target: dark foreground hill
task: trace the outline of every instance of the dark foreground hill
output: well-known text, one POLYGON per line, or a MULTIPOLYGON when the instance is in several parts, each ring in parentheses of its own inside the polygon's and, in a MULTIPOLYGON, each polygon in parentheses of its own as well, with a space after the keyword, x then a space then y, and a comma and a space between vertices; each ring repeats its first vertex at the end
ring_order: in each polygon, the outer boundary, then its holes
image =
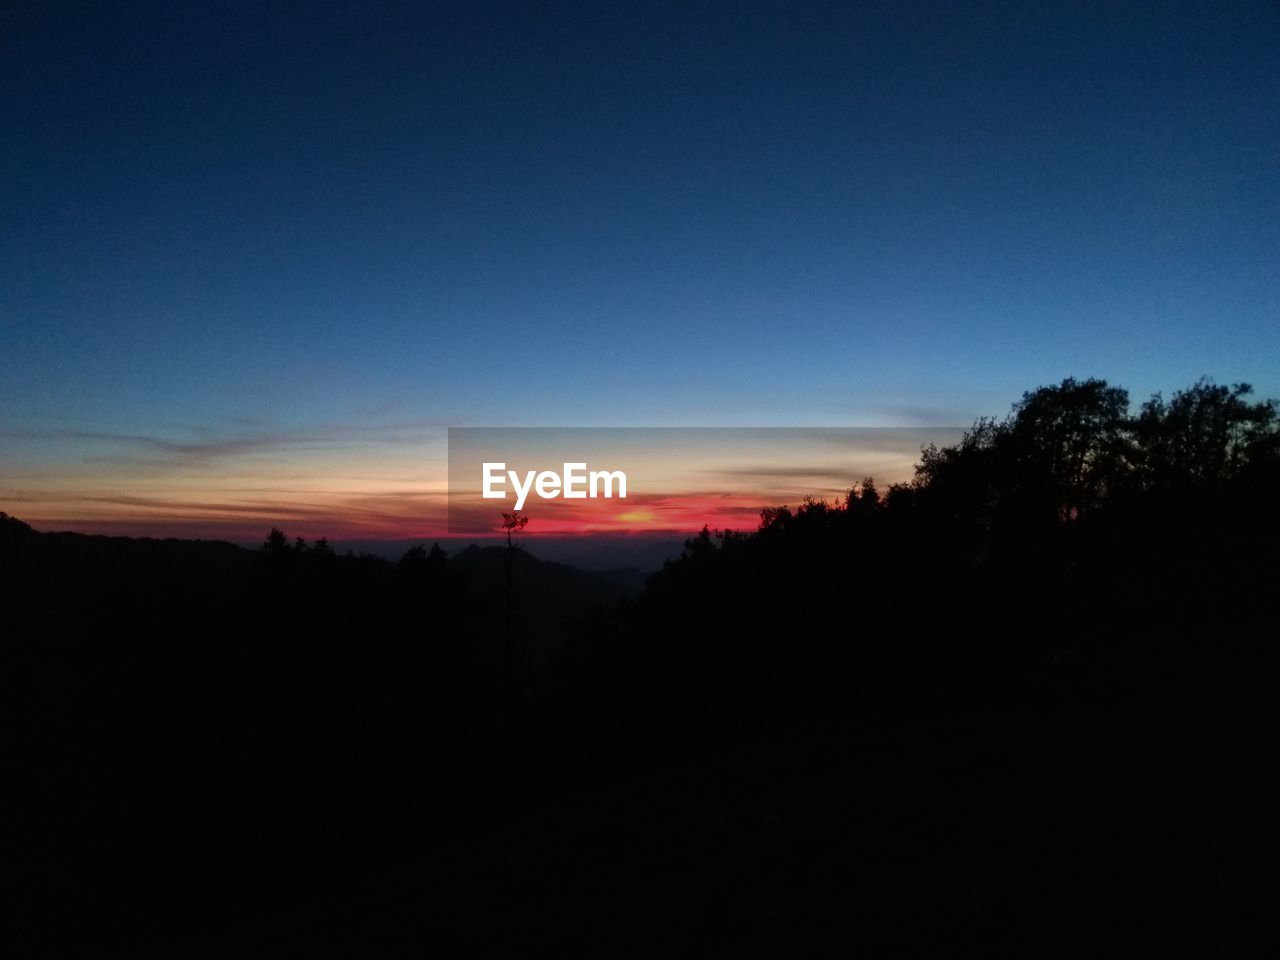
MULTIPOLYGON (((497 765, 506 627, 506 550, 469 548, 450 559, 422 550, 394 564, 369 556, 336 556, 323 545, 270 541, 259 551, 220 542, 145 539, 37 532, 17 519, 0 514, 0 569, 9 621, 3 640, 6 756, 18 777, 18 812, 5 834, 4 890, 19 920, 11 930, 25 950, 71 951, 81 946, 183 942, 193 930, 264 916, 347 883, 359 864, 376 863, 428 823, 437 805, 487 803, 473 781, 487 783, 497 765)), ((521 669, 532 672, 563 650, 565 637, 587 614, 638 592, 635 575, 593 575, 514 551, 513 631, 521 669)))
POLYGON ((0 554, 6 597, 3 743, 19 812, 5 826, 3 872, 17 955, 221 955, 260 948, 289 955, 396 955, 459 950, 482 955, 698 955, 712 952, 1087 955, 1181 947, 1238 955, 1258 939, 1273 899, 1266 853, 1276 623, 1279 447, 1275 408, 1205 382, 1130 414, 1126 394, 1093 380, 1028 393, 1004 422, 978 424, 957 447, 923 452, 915 482, 880 492, 866 480, 841 501, 767 510, 754 534, 700 534, 632 600, 616 585, 515 554, 512 627, 508 632, 505 553, 415 551, 396 565, 270 537, 260 552, 217 545, 47 536, 4 520, 0 554))

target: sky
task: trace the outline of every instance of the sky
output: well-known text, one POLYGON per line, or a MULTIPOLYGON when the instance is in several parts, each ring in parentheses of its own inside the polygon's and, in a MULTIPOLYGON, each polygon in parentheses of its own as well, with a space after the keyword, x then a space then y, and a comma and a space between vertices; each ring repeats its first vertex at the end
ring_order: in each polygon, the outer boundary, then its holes
POLYGON ((445 430, 452 426, 954 426, 1006 412, 1023 391, 1070 376, 1097 376, 1129 388, 1135 401, 1209 376, 1280 397, 1280 7, 1271 2, 1193 3, 488 4, 203 2, 68 4, 18 1, 0 6, 0 508, 45 529, 242 536, 277 521, 310 536, 424 535, 445 483, 445 430))
POLYGON ((925 427, 746 427, 712 428, 577 427, 465 428, 448 429, 448 482, 445 503, 447 532, 458 539, 487 535, 502 512, 513 510, 537 520, 535 532, 556 535, 629 535, 654 532, 689 533, 701 528, 751 530, 759 524, 762 507, 797 507, 807 498, 839 504, 868 477, 878 487, 911 478, 922 447, 953 445, 962 439, 963 430, 925 427))

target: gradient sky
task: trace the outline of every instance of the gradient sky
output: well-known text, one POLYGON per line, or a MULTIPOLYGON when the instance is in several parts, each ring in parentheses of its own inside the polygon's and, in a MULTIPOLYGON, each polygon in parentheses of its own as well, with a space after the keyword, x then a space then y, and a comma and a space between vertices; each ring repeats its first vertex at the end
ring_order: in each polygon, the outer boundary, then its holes
POLYGON ((854 428, 739 427, 723 428, 539 428, 453 428, 448 431, 447 527, 450 535, 464 537, 488 534, 502 511, 518 509, 536 521, 535 532, 565 534, 655 532, 688 533, 705 525, 719 529, 755 529, 763 506, 798 506, 806 496, 838 503, 862 477, 879 478, 878 486, 910 479, 924 445, 948 446, 961 440, 964 430, 920 427, 854 428), (555 492, 543 499, 529 483, 529 472, 548 471, 562 477, 571 462, 584 478, 591 471, 618 471, 626 477, 627 492, 570 500, 555 492), (499 464, 492 472, 503 478, 494 499, 483 497, 486 464, 499 464), (525 504, 517 509, 511 470, 527 489, 525 504))
POLYGON ((1280 7, 1273 2, 921 4, 275 4, 251 2, 61 4, 39 0, 0 9, 0 508, 45 527, 221 533, 291 517, 299 533, 416 531, 417 503, 442 491, 446 425, 951 425, 1006 411, 1023 390, 1071 375, 1106 377, 1141 398, 1209 375, 1280 396, 1280 7))

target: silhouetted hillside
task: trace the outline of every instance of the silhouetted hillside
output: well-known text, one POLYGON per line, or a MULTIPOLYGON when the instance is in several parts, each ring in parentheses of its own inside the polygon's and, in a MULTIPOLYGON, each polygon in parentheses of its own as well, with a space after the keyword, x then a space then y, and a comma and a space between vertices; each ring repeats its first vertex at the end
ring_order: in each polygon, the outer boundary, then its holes
POLYGON ((1126 393, 1101 382, 1071 380, 1026 394, 1005 420, 979 422, 956 447, 924 450, 913 481, 881 491, 867 478, 840 500, 766 509, 756 532, 701 532, 635 596, 635 573, 597 576, 504 548, 410 549, 396 564, 270 534, 256 552, 225 544, 43 534, 0 515, 0 560, 13 627, 4 633, 4 742, 20 811, 5 830, 4 880, 20 954, 226 954, 252 939, 309 955, 461 949, 483 954, 671 954, 717 950, 1032 953, 1132 952, 1170 943, 1236 954, 1269 901, 1260 843, 1274 670, 1274 605, 1280 583, 1280 437, 1274 405, 1207 381, 1131 411, 1126 393))
MULTIPOLYGON (((563 564, 539 560, 524 549, 515 552, 516 571, 527 597, 533 602, 551 596, 562 598, 585 610, 596 606, 609 605, 626 596, 637 596, 643 587, 644 575, 634 570, 588 572, 563 564)), ((480 547, 472 545, 455 554, 451 560, 459 569, 496 581, 500 581, 505 572, 506 547, 480 547)))

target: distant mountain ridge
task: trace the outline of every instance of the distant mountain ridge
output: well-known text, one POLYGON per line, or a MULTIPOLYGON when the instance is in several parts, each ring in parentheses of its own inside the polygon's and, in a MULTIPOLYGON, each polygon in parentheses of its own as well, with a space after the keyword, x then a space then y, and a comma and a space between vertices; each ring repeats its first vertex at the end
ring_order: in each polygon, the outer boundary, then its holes
MULTIPOLYGON (((538 558, 522 546, 512 552, 514 573, 524 590, 553 593, 582 602, 612 603, 624 597, 638 595, 644 584, 645 572, 635 568, 621 568, 609 571, 588 571, 571 565, 538 558)), ((472 545, 450 556, 451 562, 463 570, 479 573, 487 577, 506 576, 507 547, 472 545)))
MULTIPOLYGON (((685 538, 697 531, 690 531, 687 535, 668 534, 651 536, 594 534, 572 537, 532 535, 525 538, 522 546, 541 560, 560 563, 593 573, 601 573, 628 568, 633 568, 646 574, 658 571, 666 561, 678 557, 682 551, 685 538)), ((468 538, 460 539, 440 538, 331 540, 331 544, 339 553, 349 549, 357 553, 369 553, 388 560, 397 560, 412 546, 436 542, 452 556, 471 545, 483 547, 503 546, 505 542, 497 536, 490 538, 468 538)))
MULTIPOLYGON (((190 574, 208 575, 209 568, 250 570, 261 559, 258 548, 223 540, 135 537, 57 531, 41 532, 8 513, 0 512, 0 557, 7 563, 70 564, 81 576, 98 571, 105 575, 118 578, 129 564, 177 575, 186 564, 190 574)), ((636 567, 620 566, 605 570, 587 570, 573 565, 537 557, 523 544, 514 553, 519 590, 561 599, 574 609, 614 603, 623 598, 639 596, 648 573, 636 567)), ((506 547, 473 545, 447 552, 452 565, 474 583, 498 585, 506 573, 506 547)), ((398 559, 350 549, 337 543, 338 560, 355 559, 394 568, 398 559)), ((410 546, 420 541, 407 541, 401 546, 400 555, 410 546)))

